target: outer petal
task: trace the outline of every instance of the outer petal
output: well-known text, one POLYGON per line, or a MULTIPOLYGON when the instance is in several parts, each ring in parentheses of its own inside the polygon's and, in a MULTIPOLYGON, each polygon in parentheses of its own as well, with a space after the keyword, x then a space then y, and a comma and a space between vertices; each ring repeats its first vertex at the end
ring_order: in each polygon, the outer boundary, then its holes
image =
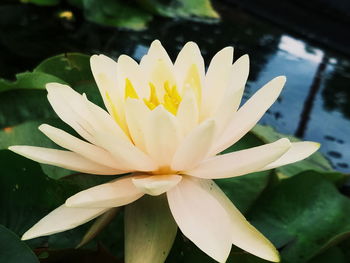
POLYGON ((236 142, 246 134, 258 121, 266 111, 273 103, 279 95, 283 87, 286 79, 283 75, 272 80, 263 87, 258 91, 239 109, 230 122, 228 126, 222 136, 215 145, 212 150, 211 154, 214 155, 222 151, 236 142))
POLYGON ((146 143, 147 151, 152 158, 152 159, 156 161, 159 167, 166 166, 170 165, 174 154, 180 140, 180 131, 178 126, 177 119, 162 106, 158 106, 157 108, 152 111, 150 116, 148 130, 146 136, 146 143))
POLYGON ((180 182, 182 178, 182 176, 174 174, 170 174, 168 175, 159 175, 140 177, 133 178, 132 180, 135 186, 141 191, 146 194, 152 195, 153 196, 157 196, 162 194, 172 188, 180 182))
POLYGON ((88 113, 87 115, 86 109, 80 110, 84 104, 83 108, 85 108, 85 102, 82 102, 82 98, 81 98, 68 86, 56 83, 50 83, 45 86, 49 92, 48 99, 51 105, 56 113, 59 117, 61 119, 70 126, 80 135, 85 139, 93 143, 96 142, 91 134, 92 132, 92 128, 89 122, 86 118, 92 118, 88 113), (66 94, 71 91, 71 92, 74 95, 70 96, 66 94), (65 95, 61 94, 65 92, 65 95))
POLYGON ((121 170, 117 162, 113 158, 110 153, 101 148, 94 145, 86 142, 75 137, 64 131, 54 127, 47 124, 42 124, 39 128, 45 135, 58 145, 69 150, 79 154, 84 157, 92 161, 100 164, 106 166, 121 170))
POLYGON ((195 244, 203 251, 218 262, 225 262, 230 252, 232 241, 232 224, 226 211, 215 197, 211 195, 210 190, 202 185, 201 181, 185 177, 180 183, 169 191, 167 193, 170 209, 176 222, 183 234, 195 244))
POLYGON ((209 150, 212 144, 215 132, 215 122, 212 120, 207 120, 207 121, 196 127, 182 142, 179 146, 175 154, 171 165, 171 169, 175 171, 182 171, 190 169, 194 167, 207 156, 209 150))
POLYGON ((176 236, 177 228, 176 224, 172 216, 165 198, 165 196, 154 197, 146 196, 145 197, 129 205, 125 209, 125 263, 138 263, 142 262, 157 263, 163 263, 165 260, 171 248, 176 236))
POLYGON ((41 236, 49 235, 65 231, 74 228, 87 222, 93 219, 107 211, 109 209, 103 208, 70 208, 63 205, 53 211, 43 218, 30 229, 22 236, 22 240, 26 240, 34 238, 41 236))
POLYGON ((288 139, 284 138, 272 143, 244 150, 234 152, 213 157, 201 163, 197 168, 184 172, 186 174, 201 178, 214 179, 234 177, 254 172, 262 168, 281 157, 292 146, 288 139))
POLYGON ((248 222, 245 218, 233 204, 218 186, 211 180, 201 180, 201 183, 204 188, 213 195, 227 212, 231 221, 232 233, 232 240, 233 244, 250 253, 263 259, 275 262, 279 262, 279 254, 273 244, 248 222))
POLYGON ((105 166, 89 160, 75 153, 67 151, 31 146, 12 146, 8 149, 27 158, 41 163, 52 165, 80 172, 91 174, 108 175, 112 175, 125 173, 125 170, 123 171, 113 168, 105 166))
POLYGON ((125 205, 130 203, 138 199, 145 194, 135 187, 132 181, 133 176, 126 176, 108 183, 99 185, 80 192, 74 195, 67 199, 65 205, 68 207, 96 207, 94 208, 102 207, 106 208, 117 207, 125 205))
POLYGON ((78 93, 68 86, 55 83, 50 83, 45 86, 49 92, 48 97, 50 102, 59 117, 79 133, 83 137, 93 143, 97 142, 96 141, 93 135, 94 131, 103 130, 121 138, 124 140, 129 140, 128 138, 122 130, 106 112, 86 99, 86 96, 78 93))
POLYGON ((291 144, 291 148, 277 160, 267 165, 261 169, 259 171, 272 169, 278 167, 292 163, 302 160, 306 158, 318 150, 320 146, 320 144, 315 142, 303 141, 305 142, 295 142, 291 144))

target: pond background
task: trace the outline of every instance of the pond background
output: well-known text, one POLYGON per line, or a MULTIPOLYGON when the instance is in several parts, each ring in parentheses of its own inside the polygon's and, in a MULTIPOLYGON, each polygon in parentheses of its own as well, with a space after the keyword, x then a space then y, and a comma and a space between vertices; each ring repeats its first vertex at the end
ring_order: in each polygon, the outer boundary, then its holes
POLYGON ((155 39, 161 40, 173 59, 186 41, 195 41, 200 47, 207 64, 216 52, 226 46, 235 46, 235 59, 246 53, 250 55, 251 71, 244 99, 248 98, 265 83, 279 75, 287 75, 287 83, 279 99, 262 119, 260 123, 273 126, 281 133, 294 134, 306 140, 319 141, 322 145, 321 150, 331 161, 335 169, 345 172, 350 172, 350 83, 350 63, 347 50, 341 39, 333 38, 333 42, 312 34, 311 29, 298 32, 298 17, 288 22, 290 26, 279 22, 274 19, 266 19, 267 14, 258 15, 252 0, 252 5, 236 6, 233 1, 213 1, 214 6, 223 18, 221 22, 211 23, 197 22, 162 18, 158 17, 150 23, 148 29, 141 31, 132 31, 100 26, 84 20, 80 11, 63 4, 58 7, 39 7, 32 5, 15 4, 5 0, 0 6, 0 78, 14 79, 16 73, 31 70, 43 59, 64 52, 78 52, 90 54, 102 53, 115 58, 124 53, 130 55, 138 60, 145 54, 150 43, 155 39), (68 9, 73 12, 74 20, 61 19, 57 13, 68 9))

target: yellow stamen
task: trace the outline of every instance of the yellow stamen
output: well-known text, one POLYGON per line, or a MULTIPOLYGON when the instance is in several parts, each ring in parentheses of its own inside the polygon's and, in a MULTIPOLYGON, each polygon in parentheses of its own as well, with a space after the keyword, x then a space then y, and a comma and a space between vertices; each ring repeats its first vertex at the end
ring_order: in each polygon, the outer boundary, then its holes
POLYGON ((163 104, 166 109, 173 114, 176 115, 177 111, 177 107, 173 104, 173 102, 171 98, 168 94, 165 94, 164 96, 164 100, 163 104))
POLYGON ((178 107, 181 101, 181 97, 178 92, 175 84, 171 89, 170 86, 169 81, 165 81, 163 86, 164 90, 163 100, 161 103, 158 97, 156 92, 156 88, 154 84, 150 82, 149 84, 150 88, 150 98, 148 99, 143 99, 144 102, 149 109, 152 110, 161 104, 170 112, 175 115, 176 115, 178 107))
POLYGON ((170 96, 172 96, 172 92, 170 88, 169 81, 165 81, 164 85, 164 89, 167 95, 168 94, 170 96))
POLYGON ((125 89, 125 99, 130 98, 137 99, 139 98, 136 91, 135 90, 131 82, 128 78, 126 78, 125 89))
POLYGON ((157 107, 156 106, 156 105, 151 102, 145 98, 143 100, 147 107, 151 110, 152 110, 157 107))
POLYGON ((150 88, 150 97, 149 102, 150 102, 155 105, 155 107, 159 105, 160 103, 156 92, 156 88, 153 83, 150 82, 149 84, 150 88))
POLYGON ((172 88, 172 92, 171 92, 173 100, 177 102, 176 105, 179 105, 181 101, 181 97, 179 93, 178 92, 176 85, 175 84, 172 88))

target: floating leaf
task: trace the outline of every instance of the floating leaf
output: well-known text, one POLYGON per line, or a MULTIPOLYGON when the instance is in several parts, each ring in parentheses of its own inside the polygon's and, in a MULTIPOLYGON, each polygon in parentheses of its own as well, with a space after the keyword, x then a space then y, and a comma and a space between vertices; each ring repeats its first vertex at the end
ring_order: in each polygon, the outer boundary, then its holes
POLYGON ((39 263, 38 259, 28 246, 23 242, 21 242, 19 238, 12 232, 8 229, 1 225, 0 226, 0 262, 13 263, 39 263))
POLYGON ((168 17, 192 18, 195 17, 200 18, 198 17, 205 18, 219 18, 218 14, 213 8, 211 4, 210 0, 172 0, 168 1, 154 0, 137 0, 142 6, 156 14, 168 17))
POLYGON ((152 19, 152 15, 143 10, 139 8, 131 1, 109 0, 84 0, 84 13, 87 20, 103 25, 119 27, 132 29, 136 30, 140 30, 145 28, 147 23, 152 19))
POLYGON ((19 0, 23 3, 29 3, 38 5, 47 6, 53 6, 59 4, 60 0, 19 0))
POLYGON ((325 247, 335 244, 334 239, 341 235, 345 235, 350 233, 350 200, 338 192, 333 183, 323 178, 322 175, 314 174, 307 174, 306 172, 284 180, 274 188, 263 195, 250 211, 249 216, 253 224, 261 231, 280 249, 283 261, 287 263, 301 263, 306 262, 315 256, 325 247))

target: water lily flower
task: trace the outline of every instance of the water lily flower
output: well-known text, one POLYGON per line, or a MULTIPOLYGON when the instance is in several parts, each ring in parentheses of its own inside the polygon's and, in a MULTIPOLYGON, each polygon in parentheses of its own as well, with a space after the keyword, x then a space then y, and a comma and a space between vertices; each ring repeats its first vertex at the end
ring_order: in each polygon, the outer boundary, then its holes
POLYGON ((85 94, 79 94, 68 86, 56 83, 47 83, 48 100, 59 117, 79 134, 81 139, 59 129, 43 123, 39 128, 47 137, 66 150, 51 149, 29 146, 10 146, 10 150, 35 161, 89 174, 108 175, 129 174, 80 192, 67 199, 65 203, 43 218, 23 235, 23 240, 56 233, 71 229, 121 206, 127 205, 125 213, 126 263, 142 262, 151 263, 164 262, 175 238, 177 228, 201 250, 218 262, 225 262, 230 252, 232 244, 263 259, 279 262, 279 254, 271 242, 249 223, 213 180, 244 175, 253 172, 270 169, 298 161, 307 157, 319 148, 319 144, 312 142, 290 142, 287 137, 265 145, 224 154, 219 153, 238 141, 254 126, 279 95, 286 81, 284 76, 274 78, 254 94, 244 105, 240 107, 241 99, 249 71, 249 60, 247 54, 233 62, 233 47, 225 47, 212 58, 207 72, 198 46, 190 41, 182 48, 174 64, 158 40, 151 44, 148 52, 139 63, 125 55, 121 55, 117 62, 103 55, 91 56, 91 69, 107 111, 90 102, 85 94), (143 215, 154 211, 154 220, 158 220, 154 228, 142 223, 143 215), (156 200, 156 209, 146 200, 156 200), (135 251, 146 244, 148 249, 135 251))

